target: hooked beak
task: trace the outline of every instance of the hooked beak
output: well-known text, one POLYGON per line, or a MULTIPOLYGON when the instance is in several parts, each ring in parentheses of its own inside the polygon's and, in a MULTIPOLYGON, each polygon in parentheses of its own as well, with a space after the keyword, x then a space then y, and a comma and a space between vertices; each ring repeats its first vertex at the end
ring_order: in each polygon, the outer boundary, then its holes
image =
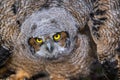
POLYGON ((48 51, 48 52, 52 53, 54 49, 53 45, 51 41, 48 41, 46 44, 46 48, 48 51))

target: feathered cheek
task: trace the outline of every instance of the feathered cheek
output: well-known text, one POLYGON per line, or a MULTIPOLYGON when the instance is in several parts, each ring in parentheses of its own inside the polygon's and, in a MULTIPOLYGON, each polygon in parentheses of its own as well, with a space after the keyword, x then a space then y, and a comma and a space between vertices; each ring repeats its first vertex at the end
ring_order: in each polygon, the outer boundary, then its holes
POLYGON ((30 38, 29 43, 30 46, 33 47, 35 52, 39 51, 40 49, 40 44, 37 43, 34 38, 30 38))
POLYGON ((62 47, 66 47, 68 42, 68 40, 69 38, 67 33, 65 32, 61 32, 61 39, 59 41, 59 45, 62 47))
POLYGON ((59 41, 59 45, 62 47, 65 47, 66 45, 66 39, 63 39, 59 41))

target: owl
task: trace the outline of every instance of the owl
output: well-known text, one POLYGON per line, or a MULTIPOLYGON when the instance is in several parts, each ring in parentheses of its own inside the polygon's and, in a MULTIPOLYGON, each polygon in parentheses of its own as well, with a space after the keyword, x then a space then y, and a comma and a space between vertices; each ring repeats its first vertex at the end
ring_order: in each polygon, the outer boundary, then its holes
MULTIPOLYGON (((13 80, 22 80, 26 78, 29 78, 38 73, 41 72, 49 74, 49 79, 54 80, 70 80, 71 78, 75 78, 80 77, 78 76, 84 77, 89 75, 91 66, 95 59, 94 58, 94 49, 89 45, 93 43, 93 42, 90 36, 87 35, 89 35, 89 31, 85 31, 83 26, 85 26, 86 22, 78 23, 83 20, 87 20, 86 16, 82 18, 78 22, 78 19, 82 16, 76 16, 75 12, 73 11, 77 11, 75 8, 79 6, 76 6, 72 8, 70 6, 70 2, 65 1, 63 6, 62 2, 56 1, 58 0, 52 0, 54 1, 48 0, 50 1, 46 2, 40 10, 36 11, 29 16, 25 20, 22 24, 20 28, 16 28, 21 31, 15 31, 18 32, 18 33, 16 37, 12 42, 15 44, 12 48, 11 53, 12 51, 12 55, 8 58, 10 59, 6 62, 4 69, 15 71, 15 74, 11 75, 8 79, 13 80)), ((79 2, 81 4, 86 4, 85 1, 81 1, 81 3, 79 2)), ((84 12, 80 12, 78 13, 85 16, 84 12)), ((78 5, 76 0, 74 4, 71 5, 78 5)), ((82 7, 81 10, 83 9, 82 7)))
MULTIPOLYGON (((35 3, 37 8, 33 11, 33 7, 29 9, 27 7, 21 9, 21 8, 16 7, 16 5, 12 5, 12 8, 13 12, 9 12, 9 16, 6 11, 5 8, 1 9, 1 14, 4 14, 9 17, 7 17, 0 16, 1 22, 2 23, 0 31, 0 35, 2 38, 1 40, 2 46, 9 48, 11 50, 12 54, 9 59, 6 63, 5 69, 14 69, 12 70, 16 72, 16 74, 9 77, 9 78, 13 80, 17 80, 22 79, 26 77, 28 78, 40 72, 48 73, 51 79, 56 80, 64 80, 68 79, 68 80, 72 77, 77 77, 78 75, 83 76, 88 75, 90 71, 90 68, 91 64, 94 60, 93 56, 96 51, 97 57, 98 55, 99 62, 104 65, 107 61, 111 64, 106 66, 108 66, 114 67, 112 68, 114 69, 119 68, 120 61, 119 60, 119 48, 120 46, 118 44, 120 40, 119 41, 120 27, 119 29, 120 23, 120 1, 118 0, 77 0, 46 0, 48 1, 44 3, 42 7, 39 3, 42 1, 35 3), (91 47, 93 47, 92 43, 96 43, 95 44, 96 49, 91 47), (21 24, 21 28, 18 28, 19 21, 21 24), (38 6, 37 4, 39 4, 41 8, 38 10, 38 6), (8 22, 13 22, 12 25, 8 22), (5 22, 10 24, 6 25, 5 22), (25 16, 26 13, 29 16, 25 16), (11 14, 13 18, 10 18, 11 14), (8 25, 10 26, 12 27, 8 27, 8 25), (20 13, 23 12, 24 14, 20 13), (15 18, 17 17, 18 19, 15 18), (87 28, 88 30, 85 29, 87 28), (90 29, 90 34, 89 32, 90 29)), ((29 2, 25 4, 23 0, 21 3, 23 2, 26 7, 27 4, 27 6, 31 7, 29 2)), ((13 4, 12 1, 13 0, 9 1, 5 0, 10 4, 13 4)), ((118 76, 119 74, 119 69, 118 71, 118 76)), ((7 11, 10 11, 9 8, 7 11)), ((109 69, 108 72, 110 73, 109 69)))

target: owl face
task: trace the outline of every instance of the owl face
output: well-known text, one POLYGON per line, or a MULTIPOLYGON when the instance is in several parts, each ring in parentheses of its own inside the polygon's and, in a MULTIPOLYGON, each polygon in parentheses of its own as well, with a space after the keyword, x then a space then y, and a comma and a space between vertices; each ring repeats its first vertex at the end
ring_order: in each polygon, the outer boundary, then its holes
POLYGON ((68 50, 70 45, 69 34, 67 32, 63 31, 59 32, 58 32, 50 34, 40 36, 36 37, 33 37, 29 39, 29 43, 34 50, 34 54, 37 55, 41 56, 42 57, 49 58, 47 59, 53 58, 51 59, 56 59, 62 55, 67 55, 68 54, 67 51, 68 53, 67 49, 68 50))
POLYGON ((78 30, 76 25, 78 25, 78 24, 75 18, 68 12, 63 8, 54 7, 47 10, 45 9, 38 11, 34 13, 27 19, 25 21, 22 25, 21 28, 21 33, 25 35, 26 37, 23 39, 27 42, 29 42, 30 49, 32 52, 34 57, 35 56, 36 56, 40 58, 42 57, 50 59, 64 59, 65 56, 71 54, 72 54, 76 40, 75 38, 77 35, 77 30, 78 30))

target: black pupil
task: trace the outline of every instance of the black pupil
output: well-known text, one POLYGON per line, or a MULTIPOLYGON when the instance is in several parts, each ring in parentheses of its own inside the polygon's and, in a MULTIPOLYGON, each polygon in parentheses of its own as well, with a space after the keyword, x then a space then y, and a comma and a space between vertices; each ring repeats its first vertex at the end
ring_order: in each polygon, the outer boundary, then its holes
POLYGON ((56 37, 58 37, 58 34, 56 34, 56 37))
POLYGON ((41 39, 42 38, 37 38, 35 39, 40 41, 41 39))
POLYGON ((39 41, 42 39, 38 38, 39 41))

